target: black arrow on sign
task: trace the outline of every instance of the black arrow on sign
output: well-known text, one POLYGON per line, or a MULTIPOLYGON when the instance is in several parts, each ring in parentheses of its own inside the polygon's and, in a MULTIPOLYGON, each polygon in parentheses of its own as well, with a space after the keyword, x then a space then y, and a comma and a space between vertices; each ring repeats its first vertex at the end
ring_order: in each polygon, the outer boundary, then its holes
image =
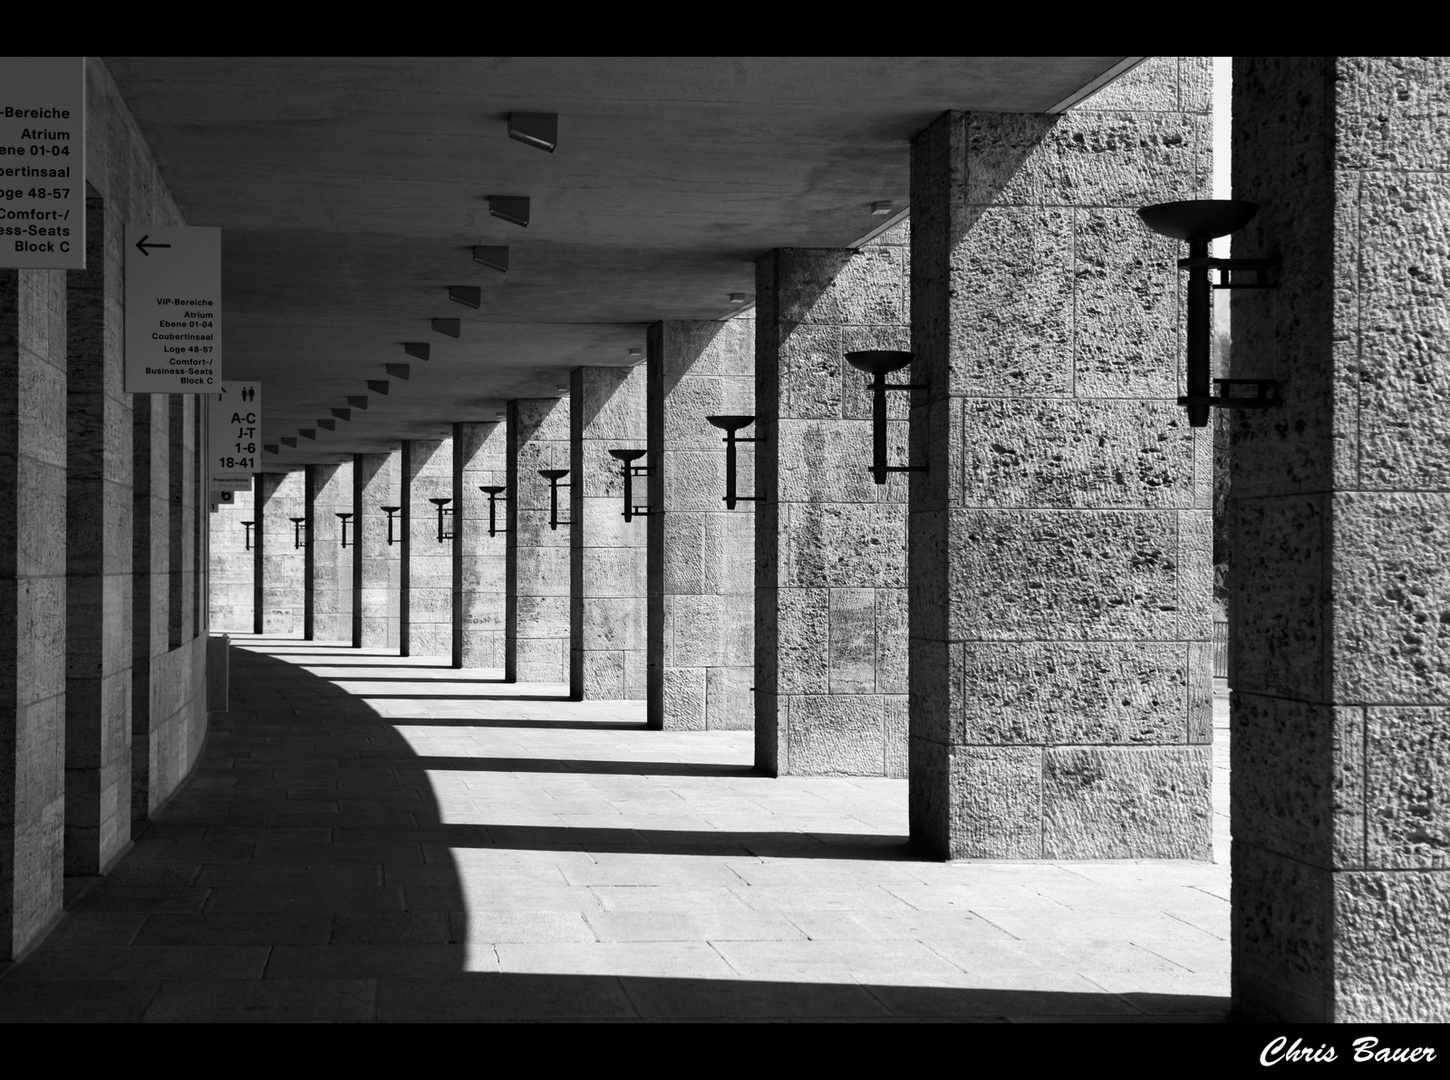
POLYGON ((136 245, 143 255, 149 256, 149 251, 145 250, 149 247, 168 248, 172 246, 168 243, 156 243, 146 244, 149 234, 148 234, 139 239, 136 245))

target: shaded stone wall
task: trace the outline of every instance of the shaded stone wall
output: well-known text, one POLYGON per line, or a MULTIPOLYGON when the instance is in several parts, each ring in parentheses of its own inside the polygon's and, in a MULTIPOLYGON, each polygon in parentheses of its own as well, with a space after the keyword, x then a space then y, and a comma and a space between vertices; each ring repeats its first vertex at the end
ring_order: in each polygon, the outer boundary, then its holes
POLYGON ((1135 212, 1145 204, 1210 195, 1210 67, 1205 58, 1152 58, 1061 117, 946 113, 912 141, 912 382, 930 386, 912 396, 911 459, 929 466, 911 482, 911 829, 914 840, 942 857, 1037 858, 1211 857, 1211 428, 1191 429, 1176 399, 1182 389, 1180 246, 1146 230, 1135 212))
POLYGON ((304 632, 306 578, 304 549, 297 546, 296 531, 291 518, 305 516, 307 507, 305 493, 305 472, 261 473, 258 526, 265 538, 262 561, 263 633, 301 636, 304 632))
MULTIPOLYGON (((901 475, 878 487, 868 472, 872 459, 871 396, 863 389, 865 376, 843 360, 847 350, 908 348, 907 314, 909 261, 903 226, 858 250, 776 250, 757 262, 756 323, 757 485, 765 501, 756 505, 756 764, 770 774, 905 775, 907 717, 905 584, 906 488, 901 475)), ((889 439, 893 464, 905 461, 905 425, 897 421, 889 439)), ((905 404, 892 406, 904 418, 905 404)))
POLYGON ((0 499, 0 702, 0 884, 0 955, 12 956, 48 929, 61 912, 65 786, 66 683, 66 283, 64 271, 0 270, 0 499))
POLYGON ((224 503, 209 519, 209 550, 210 582, 209 597, 211 628, 214 633, 243 633, 253 631, 254 554, 247 546, 247 531, 241 523, 254 520, 254 490, 234 492, 234 502, 229 506, 224 503))
MULTIPOLYGON (((397 649, 400 644, 401 545, 395 543, 389 546, 387 517, 380 506, 402 506, 400 451, 383 454, 354 454, 355 546, 353 550, 354 626, 353 643, 355 647, 397 649)), ((394 519, 394 541, 404 535, 401 521, 394 519)))
POLYGON ((1446 261, 1450 184, 1444 117, 1450 109, 1450 60, 1442 57, 1235 58, 1233 196, 1262 204, 1256 220, 1233 237, 1235 257, 1282 257, 1281 289, 1233 298, 1233 375, 1278 378, 1285 402, 1281 409, 1238 413, 1232 419, 1230 631, 1232 674, 1233 984, 1236 1010, 1253 1021, 1450 1021, 1450 680, 1450 411, 1450 264, 1446 261))
POLYGON ((504 665, 507 597, 507 501, 495 501, 495 535, 489 536, 489 499, 479 486, 507 485, 507 431, 504 423, 458 423, 453 426, 454 485, 461 508, 456 516, 453 549, 453 662, 455 667, 503 669, 504 665))
POLYGON ((125 847, 132 818, 144 818, 170 796, 195 761, 206 725, 204 643, 198 636, 204 573, 196 561, 205 512, 197 493, 197 414, 191 397, 172 404, 160 395, 127 396, 120 388, 123 238, 126 223, 181 224, 181 218, 103 64, 92 58, 86 64, 87 271, 0 271, 0 498, 9 507, 0 517, 0 880, 0 960, 22 954, 61 914, 63 873, 98 873, 125 847))
POLYGON ((453 540, 438 541, 438 514, 430 498, 455 499, 452 476, 452 440, 438 440, 411 440, 405 444, 407 490, 404 498, 409 511, 408 533, 409 541, 402 555, 406 562, 406 602, 400 610, 407 624, 404 655, 452 658, 452 606, 453 540))
MULTIPOLYGON (((706 415, 755 414, 754 356, 755 322, 753 313, 724 321, 673 321, 654 324, 649 331, 647 357, 650 460, 659 464, 648 480, 649 502, 664 512, 650 518, 648 622, 648 721, 651 727, 690 730, 725 729, 750 730, 754 722, 754 502, 741 502, 731 511, 724 504, 726 461, 722 430, 707 424, 706 415)), ((737 445, 737 494, 748 497, 756 494, 755 443, 737 445)), ((756 430, 752 426, 738 433, 749 438, 756 430)))
POLYGON ((106 214, 103 198, 87 199, 87 269, 67 271, 66 356, 67 432, 66 479, 66 679, 65 874, 94 875, 105 870, 130 841, 131 744, 132 521, 131 401, 123 391, 118 262, 106 258, 107 245, 119 230, 106 214))
MULTIPOLYGON (((628 523, 623 519, 623 463, 609 455, 610 448, 646 449, 646 371, 639 366, 632 368, 577 368, 571 375, 570 419, 571 429, 570 517, 571 521, 570 692, 573 699, 643 699, 646 694, 646 589, 648 518, 632 516, 628 523)), ((649 495, 646 476, 632 477, 632 503, 643 508, 649 495)), ((643 466, 652 460, 648 454, 634 463, 643 466)))
POLYGON ((312 639, 323 641, 347 640, 351 637, 352 614, 352 545, 355 526, 349 526, 349 548, 341 547, 341 520, 336 516, 338 512, 353 512, 352 462, 333 465, 314 465, 307 468, 309 484, 308 521, 310 584, 308 595, 312 639))
MULTIPOLYGON (((508 508, 505 678, 510 681, 567 683, 569 678, 570 620, 570 568, 569 487, 559 488, 558 529, 550 529, 550 484, 538 474, 540 469, 570 469, 569 400, 565 399, 519 399, 508 403, 507 430, 508 508)), ((565 476, 562 483, 569 484, 574 477, 565 476)))

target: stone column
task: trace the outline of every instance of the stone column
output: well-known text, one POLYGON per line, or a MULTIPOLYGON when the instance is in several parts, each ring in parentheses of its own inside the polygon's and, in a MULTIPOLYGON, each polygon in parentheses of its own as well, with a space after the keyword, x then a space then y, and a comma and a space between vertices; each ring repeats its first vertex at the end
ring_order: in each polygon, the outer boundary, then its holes
MULTIPOLYGON (((400 644, 399 622, 401 575, 401 547, 396 543, 389 545, 387 517, 380 506, 402 506, 401 475, 401 451, 379 454, 355 454, 354 459, 355 522, 353 536, 357 546, 354 551, 354 647, 397 649, 400 644)), ((404 535, 401 520, 394 519, 394 541, 404 535)))
MULTIPOLYGON (((164 693, 156 675, 169 650, 169 513, 168 395, 158 394, 132 394, 132 669, 131 812, 133 823, 147 821, 152 807, 153 771, 160 732, 165 718, 155 700, 164 693)), ((257 604, 259 633, 263 605, 257 604)), ((256 581, 262 581, 258 564, 256 581)))
POLYGON ((0 729, 0 956, 12 958, 44 934, 61 915, 64 841, 66 701, 66 391, 66 279, 65 272, 3 269, 0 273, 0 729))
POLYGON ((124 393, 118 306, 108 312, 104 250, 107 225, 104 200, 87 199, 87 270, 67 271, 66 372, 68 439, 66 465, 66 765, 65 862, 67 875, 94 875, 104 872, 130 841, 131 733, 131 456, 115 448, 129 446, 132 420, 130 397, 124 393))
POLYGON ((403 556, 407 559, 407 655, 448 658, 452 657, 452 606, 453 540, 438 541, 438 508, 428 500, 436 497, 456 500, 452 476, 453 453, 451 439, 438 440, 411 440, 404 444, 407 452, 405 503, 409 510, 408 544, 403 556))
POLYGON ((258 524, 253 531, 265 533, 266 545, 263 560, 263 634, 301 635, 304 631, 305 591, 307 585, 304 550, 297 546, 295 525, 290 518, 305 516, 306 507, 304 471, 285 473, 263 473, 262 478, 258 524))
MULTIPOLYGON (((337 512, 354 512, 353 507, 352 463, 308 466, 309 494, 307 511, 311 570, 312 636, 315 640, 330 641, 346 640, 350 635, 352 620, 352 549, 341 547, 341 520, 337 516, 337 512)), ((356 526, 349 526, 349 545, 356 526)))
MULTIPOLYGON (((871 399, 864 389, 865 375, 844 361, 847 350, 908 348, 906 320, 909 261, 904 226, 857 250, 776 250, 757 263, 756 363, 757 486, 765 501, 756 504, 756 764, 770 773, 904 776, 906 767, 905 482, 901 473, 879 487, 868 472, 872 459, 871 399)), ((896 464, 905 459, 903 424, 896 422, 891 440, 896 464)))
POLYGON ((247 548, 247 529, 240 523, 254 520, 254 492, 249 490, 235 492, 232 505, 223 504, 210 521, 210 577, 209 604, 212 632, 217 633, 242 633, 253 631, 253 552, 247 548))
POLYGON ((496 423, 460 423, 453 425, 453 463, 457 510, 453 548, 453 667, 504 669, 504 636, 507 589, 506 555, 507 501, 495 501, 495 535, 489 536, 489 498, 479 487, 507 485, 506 425, 496 423))
MULTIPOLYGON (((725 450, 722 431, 706 423, 706 415, 755 414, 755 322, 753 313, 726 321, 657 322, 649 330, 647 355, 649 460, 658 464, 648 483, 649 504, 664 511, 649 518, 648 611, 648 719, 650 727, 691 730, 724 729, 750 730, 754 723, 754 564, 755 502, 739 502, 733 510, 725 508, 725 450)), ((742 443, 737 448, 738 495, 756 495, 755 443, 742 443)))
MULTIPOLYGON (((519 399, 508 402, 507 429, 508 506, 505 677, 508 681, 567 683, 569 678, 570 529, 569 525, 569 488, 559 489, 558 529, 550 529, 550 485, 539 469, 570 469, 569 426, 569 400, 565 399, 519 399)), ((573 475, 562 478, 565 484, 573 481, 573 475)))
MULTIPOLYGON (((571 481, 569 505, 571 522, 570 689, 571 699, 643 699, 646 695, 646 553, 649 516, 623 520, 623 463, 609 454, 610 448, 646 449, 646 371, 641 365, 633 368, 578 367, 571 375, 570 419, 571 481)), ((633 504, 644 508, 649 493, 645 476, 635 476, 631 483, 633 504)), ((634 463, 644 466, 654 460, 647 454, 634 463)))
POLYGON ((1232 416, 1229 603, 1232 687, 1233 990, 1236 1012, 1253 1021, 1356 1023, 1450 1021, 1450 541, 1450 298, 1446 222, 1450 220, 1450 156, 1444 119, 1450 108, 1450 61, 1443 57, 1235 58, 1233 196, 1262 204, 1256 219, 1232 238, 1234 257, 1282 257, 1279 290, 1233 296, 1233 376, 1280 379, 1283 407, 1232 416))
POLYGON ((1063 116, 945 113, 912 141, 912 382, 930 386, 912 397, 911 452, 929 471, 911 474, 911 834, 916 842, 940 858, 1211 858, 1211 428, 1191 429, 1176 398, 1183 388, 1178 247, 1144 228, 1135 211, 1145 204, 1209 195, 1209 67, 1206 58, 1154 58, 1063 116))

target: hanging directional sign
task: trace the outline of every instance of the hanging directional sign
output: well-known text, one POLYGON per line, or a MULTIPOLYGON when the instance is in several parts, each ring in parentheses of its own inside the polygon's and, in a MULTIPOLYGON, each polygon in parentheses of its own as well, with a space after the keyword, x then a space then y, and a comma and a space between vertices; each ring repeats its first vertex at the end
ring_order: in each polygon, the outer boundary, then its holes
POLYGON ((85 269, 85 69, 83 57, 0 57, 0 268, 85 269))
POLYGON ((220 229, 215 227, 127 226, 125 232, 125 391, 129 393, 216 393, 221 380, 221 290, 220 229))
POLYGON ((207 395, 209 436, 207 473, 209 491, 227 495, 231 492, 250 490, 252 475, 259 470, 260 455, 261 387, 257 381, 224 381, 219 383, 222 392, 207 395))

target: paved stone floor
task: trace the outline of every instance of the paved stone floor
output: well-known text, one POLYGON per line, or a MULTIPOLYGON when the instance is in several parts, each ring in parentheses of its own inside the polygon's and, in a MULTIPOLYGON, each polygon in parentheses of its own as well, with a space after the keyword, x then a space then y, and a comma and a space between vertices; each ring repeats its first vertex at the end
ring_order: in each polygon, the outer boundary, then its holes
POLYGON ((905 781, 844 778, 771 778, 753 775, 750 732, 669 733, 645 731, 643 703, 567 703, 561 686, 507 685, 493 671, 451 670, 438 661, 273 637, 233 636, 231 711, 214 715, 201 765, 106 878, 90 883, 49 938, 22 962, 0 966, 0 1019, 11 1021, 831 1020, 1132 1021, 1225 1020, 1229 1007, 1226 701, 1218 702, 1215 862, 924 862, 908 853, 905 781))

